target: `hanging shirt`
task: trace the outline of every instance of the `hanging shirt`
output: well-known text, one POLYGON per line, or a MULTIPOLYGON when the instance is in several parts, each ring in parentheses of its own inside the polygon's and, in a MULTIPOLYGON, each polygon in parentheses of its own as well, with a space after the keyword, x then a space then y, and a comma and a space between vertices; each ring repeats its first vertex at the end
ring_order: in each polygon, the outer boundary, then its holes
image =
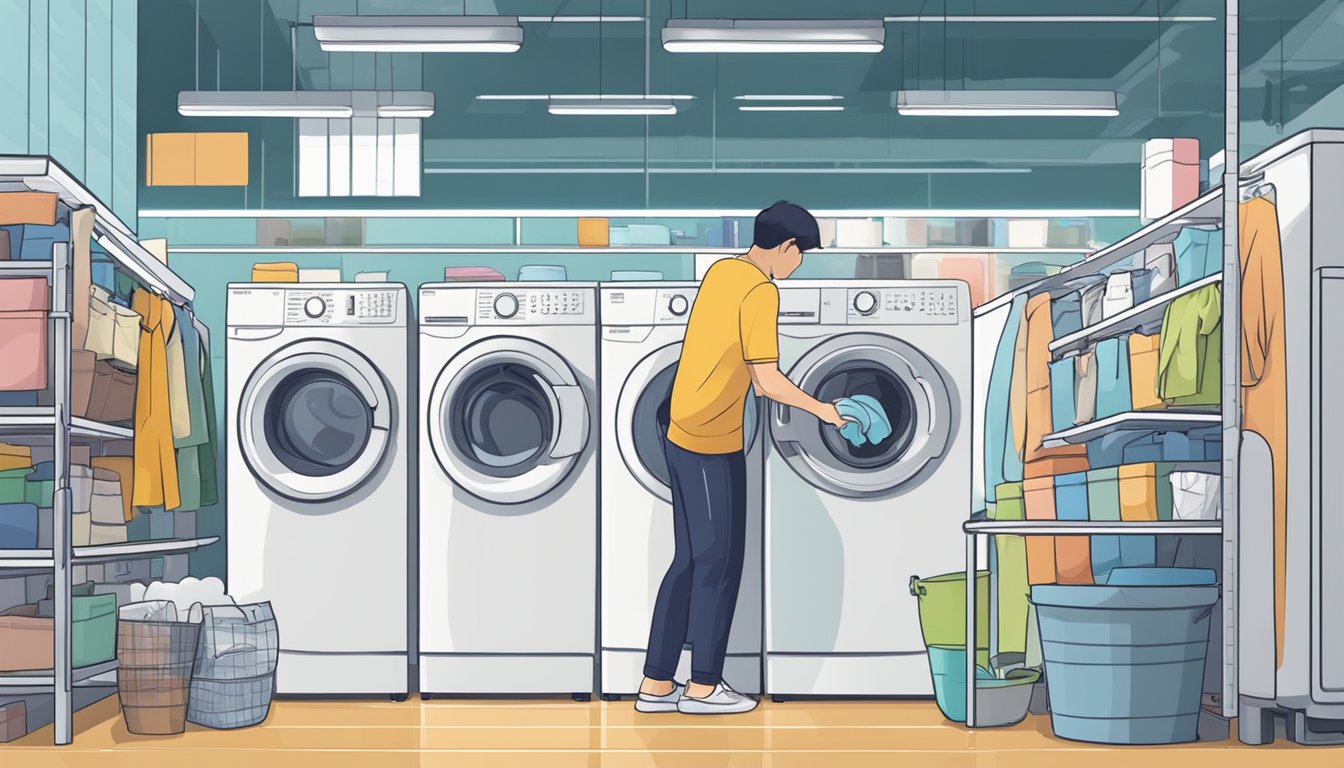
POLYGON ((984 454, 985 480, 985 498, 987 503, 996 503, 996 487, 1005 482, 1022 481, 1022 464, 1012 436, 1010 401, 1014 371, 1014 352, 1028 295, 1019 294, 1014 299, 1008 311, 1008 317, 998 343, 991 371, 986 405, 984 454))
POLYGON ((1024 463, 1024 475, 1031 478, 1034 474, 1026 470, 1025 464, 1053 458, 1061 461, 1050 463, 1061 473, 1087 470, 1085 445, 1066 445, 1050 448, 1043 447, 1044 437, 1053 431, 1049 364, 1051 360, 1049 345, 1054 340, 1049 294, 1043 293, 1032 296, 1026 304, 1023 323, 1018 335, 1013 373, 1012 418, 1019 451, 1024 463))
POLYGON ((1283 662, 1286 570, 1287 512, 1287 412, 1286 347, 1283 330, 1285 296, 1280 235, 1275 204, 1264 198, 1255 198, 1240 205, 1240 262, 1242 278, 1241 311, 1241 344, 1242 430, 1258 433, 1269 446, 1272 460, 1275 588, 1275 621, 1277 666, 1283 662))
POLYGON ((1157 395, 1172 405, 1179 406, 1215 405, 1221 402, 1221 292, 1219 286, 1209 286, 1174 300, 1165 311, 1160 334, 1161 339, 1157 375, 1157 395))
POLYGON ((1184 227, 1173 243, 1178 285, 1184 286, 1221 271, 1223 234, 1221 229, 1204 229, 1192 227, 1184 227))
POLYGON ((174 323, 174 316, 169 302, 145 290, 136 290, 132 295, 133 307, 142 318, 139 349, 135 409, 134 462, 135 473, 133 486, 134 506, 161 506, 174 510, 180 503, 171 413, 167 342, 174 323))
POLYGON ((219 499, 217 469, 217 460, 219 432, 216 416, 214 396, 214 381, 212 369, 209 331, 199 320, 193 319, 201 344, 201 375, 205 407, 205 419, 208 430, 209 439, 198 448, 198 455, 201 481, 200 502, 202 506, 209 506, 217 503, 219 499))
POLYGON ((191 433, 191 415, 187 389, 187 380, 182 332, 174 310, 170 306, 164 310, 174 316, 167 333, 166 347, 167 373, 169 389, 168 398, 173 437, 175 441, 187 438, 191 433))

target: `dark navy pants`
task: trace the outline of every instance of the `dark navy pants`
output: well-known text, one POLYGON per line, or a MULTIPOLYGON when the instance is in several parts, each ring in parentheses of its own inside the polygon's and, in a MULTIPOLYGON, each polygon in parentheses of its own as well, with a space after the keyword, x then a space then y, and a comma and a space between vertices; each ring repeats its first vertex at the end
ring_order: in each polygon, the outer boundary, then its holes
POLYGON ((655 604, 644 675, 657 680, 672 680, 683 648, 688 641, 692 649, 692 682, 712 686, 720 682, 743 569, 746 516, 746 473, 744 452, 710 455, 687 451, 663 439, 671 484, 675 541, 675 556, 662 582, 655 604))

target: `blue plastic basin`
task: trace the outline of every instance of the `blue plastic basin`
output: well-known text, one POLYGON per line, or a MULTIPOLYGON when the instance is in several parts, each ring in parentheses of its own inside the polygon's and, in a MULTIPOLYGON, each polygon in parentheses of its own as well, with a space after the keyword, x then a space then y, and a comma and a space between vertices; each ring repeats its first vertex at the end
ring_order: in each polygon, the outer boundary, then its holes
MULTIPOLYGON (((1108 744, 1169 744, 1195 741, 1212 610, 1219 597, 1218 586, 1122 586, 1110 585, 1044 585, 1032 587, 1031 601, 1036 605, 1049 690, 1052 726, 1057 737, 1078 741, 1108 744)), ((1126 574, 1130 569, 1116 569, 1111 578, 1162 578, 1154 573, 1126 574)), ((1189 575, 1169 574, 1168 579, 1189 575)), ((1149 572, 1161 569, 1131 569, 1149 572)))

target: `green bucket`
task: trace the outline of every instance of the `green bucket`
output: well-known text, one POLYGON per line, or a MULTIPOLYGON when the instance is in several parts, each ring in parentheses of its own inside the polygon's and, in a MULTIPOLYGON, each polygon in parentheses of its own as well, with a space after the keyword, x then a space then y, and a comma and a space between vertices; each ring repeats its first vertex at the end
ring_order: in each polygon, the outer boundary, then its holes
MULTIPOLYGON (((966 593, 964 572, 954 572, 925 579, 913 575, 910 580, 910 593, 919 600, 919 616, 925 646, 966 646, 966 593)), ((977 571, 977 648, 988 651, 990 631, 989 623, 990 571, 977 571)))

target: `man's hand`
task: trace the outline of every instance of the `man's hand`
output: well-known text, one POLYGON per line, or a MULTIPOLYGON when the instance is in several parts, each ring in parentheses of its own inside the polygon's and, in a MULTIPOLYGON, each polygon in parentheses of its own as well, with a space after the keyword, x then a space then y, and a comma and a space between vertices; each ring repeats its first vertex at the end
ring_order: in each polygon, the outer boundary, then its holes
POLYGON ((819 403, 818 408, 815 414, 820 420, 838 428, 842 427, 849 421, 841 416, 836 405, 829 403, 819 403))
POLYGON ((752 381, 758 393, 780 404, 801 409, 815 415, 821 420, 838 428, 844 425, 848 421, 841 417, 835 405, 819 401, 802 391, 778 369, 777 362, 749 364, 752 381))

